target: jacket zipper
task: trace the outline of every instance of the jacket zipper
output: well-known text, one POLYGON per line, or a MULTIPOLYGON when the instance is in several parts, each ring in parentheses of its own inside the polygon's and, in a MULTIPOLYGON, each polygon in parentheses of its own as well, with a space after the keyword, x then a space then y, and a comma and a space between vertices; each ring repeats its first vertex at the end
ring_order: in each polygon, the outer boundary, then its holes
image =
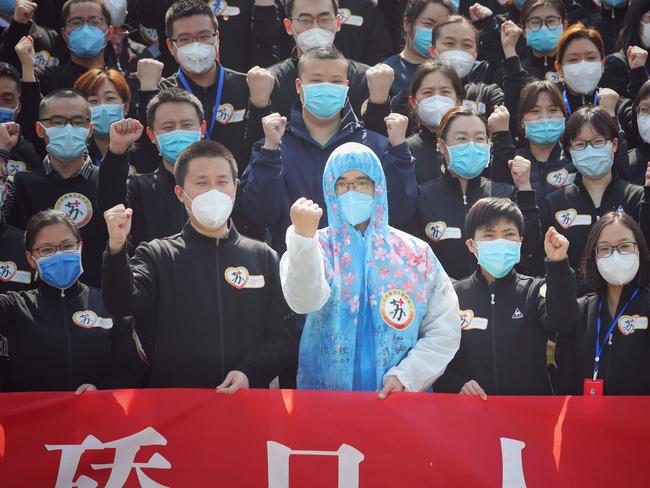
POLYGON ((221 277, 219 253, 220 247, 220 239, 216 239, 216 255, 217 277, 217 304, 218 308, 220 347, 220 361, 221 379, 220 383, 226 378, 225 364, 224 330, 222 305, 221 288, 221 277))
POLYGON ((495 318, 495 283, 492 282, 488 284, 490 295, 491 315, 492 327, 491 325, 492 347, 493 370, 495 390, 494 393, 498 394, 500 390, 499 386, 498 375, 497 359, 496 348, 496 336, 495 329, 496 325, 495 318))
POLYGON ((603 390, 603 394, 607 394, 604 390, 607 386, 609 382, 609 378, 611 359, 611 354, 612 344, 613 334, 612 332, 609 336, 608 340, 607 353, 607 363, 605 375, 604 385, 603 390))
POLYGON ((66 298, 65 291, 61 288, 61 294, 63 319, 62 323, 64 327, 67 343, 68 374, 68 390, 73 390, 77 388, 73 385, 72 370, 72 362, 71 343, 67 310, 65 299, 66 298))

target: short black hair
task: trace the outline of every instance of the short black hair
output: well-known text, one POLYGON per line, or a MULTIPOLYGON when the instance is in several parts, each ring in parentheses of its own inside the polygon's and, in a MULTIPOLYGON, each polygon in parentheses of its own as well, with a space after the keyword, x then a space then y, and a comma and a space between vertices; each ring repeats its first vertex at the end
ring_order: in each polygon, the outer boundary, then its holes
POLYGON ((299 77, 300 77, 307 62, 312 59, 329 60, 341 60, 345 63, 346 69, 346 73, 349 66, 349 62, 341 52, 336 47, 332 46, 330 47, 324 46, 322 47, 315 47, 310 49, 303 53, 298 62, 297 72, 299 77))
POLYGON ((642 231, 636 220, 626 213, 622 212, 608 212, 600 218, 592 228, 583 252, 581 267, 582 278, 586 285, 593 290, 599 293, 604 293, 607 288, 607 282, 600 274, 597 267, 595 255, 595 248, 604 227, 615 222, 619 222, 629 228, 632 232, 636 241, 639 254, 639 268, 635 280, 631 283, 639 287, 646 287, 650 282, 650 260, 648 247, 642 231))
POLYGON ((21 77, 18 71, 11 65, 5 62, 0 62, 0 77, 7 77, 11 79, 16 83, 17 91, 20 95, 21 89, 21 77))
POLYGON ((31 251, 37 237, 41 230, 48 226, 62 224, 67 226, 80 243, 82 240, 81 235, 73 220, 66 214, 60 211, 51 209, 47 209, 39 212, 31 217, 27 225, 24 240, 24 246, 26 251, 31 251))
POLYGON ((476 46, 477 50, 480 40, 480 34, 478 30, 471 21, 467 18, 461 15, 450 15, 447 19, 443 20, 435 25, 432 32, 432 45, 435 47, 436 42, 441 30, 448 25, 453 24, 460 23, 465 25, 471 29, 475 35, 476 46))
POLYGON ((165 15, 165 33, 168 38, 173 38, 173 26, 174 22, 180 19, 198 15, 203 15, 208 16, 211 20, 215 31, 218 31, 219 26, 218 21, 213 10, 205 1, 199 0, 181 0, 172 4, 167 11, 165 15))
POLYGON ((204 119, 204 113, 202 105, 198 98, 191 93, 181 88, 175 87, 171 87, 160 92, 148 103, 146 111, 147 124, 152 130, 157 110, 162 104, 171 103, 187 103, 193 106, 201 123, 204 119))
POLYGON ((103 15, 108 25, 112 25, 112 20, 110 12, 104 0, 67 0, 63 5, 61 12, 61 25, 64 26, 66 25, 70 12, 72 6, 76 4, 87 3, 94 3, 99 5, 101 9, 103 15))
MULTIPOLYGON (((286 0, 285 3, 285 12, 287 16, 288 17, 292 17, 292 13, 295 2, 295 0, 286 0)), ((332 5, 335 15, 338 13, 338 4, 337 0, 331 0, 332 5)))
POLYGON ((594 132, 611 141, 618 138, 618 131, 617 124, 613 117, 608 114, 604 108, 587 105, 575 111, 567 121, 564 132, 561 139, 563 151, 566 158, 571 160, 570 149, 571 143, 577 136, 584 125, 590 125, 594 132))
POLYGON ((237 181, 238 169, 236 161, 231 151, 222 144, 211 140, 204 140, 192 144, 182 151, 179 156, 174 167, 174 172, 176 184, 183 187, 190 163, 194 160, 200 158, 224 158, 228 163, 232 172, 233 181, 237 181))
POLYGON ((468 213, 465 220, 465 228, 467 237, 473 239, 476 232, 479 228, 485 227, 489 228, 497 224, 497 222, 503 219, 516 225, 520 236, 523 236, 524 230, 524 220, 523 215, 517 204, 508 198, 487 197, 479 199, 472 207, 468 213))
POLYGON ((90 119, 91 113, 90 104, 86 98, 81 94, 75 91, 68 89, 59 89, 49 94, 42 99, 39 105, 39 120, 42 120, 49 108, 50 103, 55 100, 68 99, 80 99, 84 101, 87 107, 87 114, 90 119))

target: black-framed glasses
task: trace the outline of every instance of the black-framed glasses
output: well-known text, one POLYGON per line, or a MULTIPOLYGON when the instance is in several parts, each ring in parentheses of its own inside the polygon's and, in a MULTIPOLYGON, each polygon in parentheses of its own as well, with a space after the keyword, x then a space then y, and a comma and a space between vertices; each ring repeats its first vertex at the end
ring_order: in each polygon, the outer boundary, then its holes
POLYGON ((52 116, 52 117, 40 119, 41 122, 46 122, 46 127, 63 127, 69 123, 74 127, 83 128, 88 128, 90 124, 91 119, 80 116, 76 116, 71 118, 60 116, 52 116))
POLYGON ((561 17, 557 16, 548 16, 544 18, 538 17, 530 17, 526 22, 526 27, 532 31, 538 31, 542 26, 546 25, 550 29, 554 30, 562 26, 562 21, 561 17))
POLYGON ((325 13, 315 17, 309 14, 302 14, 297 17, 290 18, 291 21, 295 21, 299 23, 301 27, 306 28, 311 28, 315 22, 322 28, 328 28, 336 21, 336 17, 334 17, 330 14, 325 13))
POLYGON ((609 140, 603 137, 598 137, 590 141, 572 141, 570 145, 570 149, 574 151, 580 151, 586 149, 587 146, 591 146, 594 148, 600 148, 605 146, 609 141, 609 140))
POLYGON ((71 253, 76 252, 79 248, 80 241, 67 240, 58 245, 46 244, 37 248, 32 248, 32 253, 37 253, 41 257, 48 257, 53 255, 59 250, 66 253, 71 253))
POLYGON ((368 178, 360 178, 353 182, 349 182, 338 179, 335 184, 335 190, 337 194, 345 193, 349 191, 351 187, 354 191, 363 192, 368 192, 372 190, 374 184, 372 180, 368 178))
POLYGON ((637 242, 627 241, 629 242, 624 242, 616 246, 604 245, 596 246, 595 250, 595 254, 597 258, 605 258, 611 256, 615 249, 620 255, 632 254, 636 252, 637 246, 637 242))
POLYGON ((72 18, 66 21, 66 26, 72 30, 76 30, 82 28, 86 24, 96 28, 102 29, 108 27, 107 19, 97 16, 92 16, 85 19, 78 17, 72 18))
POLYGON ((170 38, 170 40, 180 46, 188 45, 196 41, 205 44, 212 44, 214 40, 217 35, 217 31, 202 31, 195 36, 188 34, 181 34, 176 38, 170 38))

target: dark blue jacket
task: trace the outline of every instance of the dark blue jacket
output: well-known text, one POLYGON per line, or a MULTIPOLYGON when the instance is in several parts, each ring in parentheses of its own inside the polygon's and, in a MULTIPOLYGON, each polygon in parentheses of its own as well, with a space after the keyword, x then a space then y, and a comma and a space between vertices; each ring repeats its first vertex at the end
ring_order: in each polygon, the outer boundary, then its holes
MULTIPOLYGON (((347 142, 361 143, 372 149, 381 161, 387 180, 390 225, 396 225, 409 219, 415 206, 417 195, 414 163, 406 143, 393 147, 385 137, 364 128, 357 118, 348 101, 342 112, 342 123, 338 132, 326 146, 322 146, 310 136, 303 119, 300 104, 294 105, 280 148, 276 151, 263 149, 263 140, 255 144, 250 162, 242 177, 242 210, 253 222, 270 227, 272 238, 270 246, 281 254, 286 249, 285 240, 286 229, 290 226, 290 208, 298 198, 305 197, 315 201, 325 210, 325 205, 322 186, 322 176, 327 159, 336 148, 347 142)), ((325 211, 320 223, 321 228, 327 226, 327 217, 325 211)))

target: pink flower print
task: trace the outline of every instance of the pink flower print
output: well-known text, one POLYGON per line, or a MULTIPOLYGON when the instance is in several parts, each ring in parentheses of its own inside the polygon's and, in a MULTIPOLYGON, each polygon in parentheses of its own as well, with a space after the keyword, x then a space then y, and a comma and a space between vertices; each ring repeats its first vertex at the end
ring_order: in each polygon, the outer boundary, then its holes
POLYGON ((378 247, 383 246, 384 242, 383 238, 379 236, 375 235, 372 236, 373 244, 374 246, 378 247))
POLYGON ((375 295, 373 294, 369 296, 369 302, 371 306, 376 306, 377 304, 377 300, 375 295))
POLYGON ((327 178, 327 181, 331 183, 332 182, 334 182, 334 178, 333 174, 329 174, 327 178))
POLYGON ((393 273, 395 278, 398 279, 402 279, 404 275, 404 271, 402 269, 398 268, 396 269, 395 269, 393 273))
POLYGON ((398 255, 393 252, 392 252, 387 255, 387 257, 391 266, 401 265, 402 264, 402 260, 398 255))
POLYGON ((358 325, 358 320, 356 317, 353 321, 353 322, 355 326, 358 325))
POLYGON ((381 269, 380 267, 380 275, 385 278, 386 276, 387 278, 390 273, 390 271, 386 268, 382 267, 381 269))
POLYGON ((387 287, 390 290, 396 289, 397 287, 395 283, 392 282, 388 284, 387 287))
POLYGON ((374 255, 374 259, 378 261, 384 261, 386 258, 386 251, 385 249, 380 247, 381 248, 377 248, 373 251, 374 255))
POLYGON ((346 286, 351 286, 354 280, 355 276, 351 273, 347 273, 343 278, 343 284, 346 286))
POLYGON ((425 302, 426 296, 424 292, 420 291, 416 293, 415 298, 416 296, 416 301, 421 303, 425 302))
POLYGON ((341 264, 345 267, 351 266, 350 265, 352 261, 352 257, 350 253, 346 252, 347 253, 344 253, 341 259, 341 264))
POLYGON ((339 241, 335 241, 333 247, 333 252, 336 256, 337 255, 341 253, 341 244, 339 241))
POLYGON ((345 301, 349 300, 351 292, 349 289, 345 288, 342 291, 341 297, 343 301, 345 301))
POLYGON ((359 295, 355 295, 349 302, 350 311, 354 313, 358 311, 359 309, 359 295))
POLYGON ((346 231, 343 235, 343 241, 345 245, 349 246, 351 241, 351 237, 349 233, 347 232, 346 231))
POLYGON ((413 293, 415 290, 415 285, 413 281, 409 280, 408 280, 403 283, 402 288, 406 293, 413 293))
POLYGON ((333 231, 333 235, 336 236, 340 235, 341 231, 342 230, 338 227, 334 227, 332 233, 333 231))
POLYGON ((383 193, 384 192, 383 187, 382 185, 377 185, 375 188, 375 193, 377 196, 381 196, 383 193))

